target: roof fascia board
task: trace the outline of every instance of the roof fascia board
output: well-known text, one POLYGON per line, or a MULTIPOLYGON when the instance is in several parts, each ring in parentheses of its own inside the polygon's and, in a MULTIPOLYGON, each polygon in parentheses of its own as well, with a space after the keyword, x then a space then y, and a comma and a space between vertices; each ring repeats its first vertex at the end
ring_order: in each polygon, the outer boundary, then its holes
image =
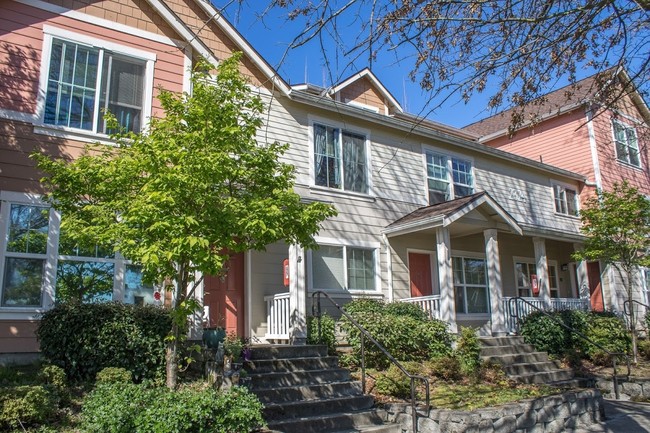
POLYGON ((290 87, 280 78, 278 74, 264 59, 243 37, 222 15, 212 4, 203 0, 194 0, 196 4, 200 6, 214 21, 232 40, 261 71, 269 78, 275 87, 279 89, 284 95, 290 94, 290 87))
POLYGON ((483 204, 487 205, 496 212, 498 216, 502 218, 512 231, 522 236, 523 231, 522 229, 515 219, 510 216, 507 212, 486 193, 485 193, 449 215, 445 220, 444 226, 450 225, 458 220, 470 212, 476 209, 483 204))
POLYGON ((182 37, 188 42, 193 49, 204 57, 213 64, 218 64, 218 59, 216 59, 211 51, 186 25, 175 13, 171 11, 163 1, 159 0, 146 0, 153 9, 182 37))
POLYGON ((579 233, 572 233, 555 229, 547 228, 525 223, 519 223, 523 230, 523 235, 528 236, 538 236, 565 242, 570 241, 583 242, 586 240, 585 236, 579 233))
POLYGON ((382 230, 382 234, 386 235, 387 237, 391 237, 403 235, 437 227, 443 226, 444 222, 444 216, 440 215, 413 222, 398 225, 394 227, 382 230))
POLYGON ((416 133, 427 138, 432 138, 464 149, 516 163, 547 173, 585 183, 586 179, 584 176, 513 154, 472 141, 466 140, 410 122, 393 117, 379 114, 337 102, 327 98, 312 95, 298 91, 292 91, 289 96, 292 100, 319 108, 329 110, 341 114, 345 114, 358 119, 373 122, 381 125, 395 128, 405 132, 416 133))
POLYGON ((352 83, 362 78, 367 77, 372 82, 375 87, 377 87, 384 97, 388 99, 393 106, 400 112, 404 111, 399 103, 386 88, 368 68, 366 68, 361 71, 353 75, 341 83, 335 86, 331 89, 330 93, 336 93, 338 92, 352 83))

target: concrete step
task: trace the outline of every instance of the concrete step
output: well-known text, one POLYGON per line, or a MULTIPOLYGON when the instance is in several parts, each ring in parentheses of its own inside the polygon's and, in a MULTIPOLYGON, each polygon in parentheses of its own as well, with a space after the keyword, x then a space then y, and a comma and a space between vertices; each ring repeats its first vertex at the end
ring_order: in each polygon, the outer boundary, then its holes
POLYGON ((358 395, 356 396, 350 396, 320 400, 298 401, 279 404, 266 404, 263 412, 264 418, 267 422, 271 422, 275 420, 284 420, 311 417, 319 417, 350 411, 359 411, 369 409, 373 406, 374 400, 372 396, 366 395, 358 395))
POLYGON ((544 362, 523 363, 503 365, 503 369, 507 374, 512 376, 536 373, 543 373, 543 372, 559 370, 558 366, 555 363, 548 361, 544 362))
POLYGON ((497 355, 485 356, 481 356, 481 359, 486 362, 497 363, 503 365, 513 364, 524 363, 544 362, 549 361, 547 352, 529 352, 531 353, 509 354, 497 355))
POLYGON ((267 345, 255 345, 251 346, 251 361, 270 359, 304 358, 309 357, 318 357, 327 356, 327 346, 323 345, 298 345, 294 346, 288 345, 275 345, 269 344, 267 345))
POLYGON ((387 425, 371 426, 360 426, 352 430, 347 429, 345 430, 340 430, 332 433, 386 433, 403 433, 403 429, 401 425, 393 424, 385 424, 387 425))
POLYGON ((350 372, 345 369, 337 368, 335 369, 329 369, 305 371, 266 373, 257 374, 253 373, 248 375, 251 379, 251 390, 269 389, 273 388, 288 387, 322 384, 326 384, 338 382, 350 381, 350 372))
POLYGON ((245 366, 246 370, 250 373, 283 372, 288 372, 314 370, 321 370, 338 367, 338 358, 334 356, 324 356, 322 357, 299 357, 279 359, 256 359, 246 362, 245 366))
POLYGON ((574 375, 573 370, 563 369, 557 369, 559 370, 554 370, 542 372, 528 373, 517 375, 510 375, 509 378, 528 384, 548 384, 552 385, 555 383, 573 379, 574 375))
POLYGON ((520 345, 525 344, 524 338, 521 336, 502 336, 500 337, 480 337, 479 342, 483 347, 502 346, 520 345))
POLYGON ((348 432, 361 432, 370 430, 360 430, 363 428, 367 429, 371 427, 384 427, 383 420, 383 414, 378 410, 373 409, 356 412, 352 412, 348 411, 335 414, 297 419, 292 419, 268 422, 268 427, 271 432, 278 433, 321 433, 348 432))
POLYGON ((315 400, 330 398, 337 398, 347 396, 362 395, 362 390, 361 383, 356 381, 354 382, 343 382, 323 384, 263 389, 259 389, 254 391, 257 396, 263 404, 272 403, 278 404, 287 402, 315 400))
POLYGON ((535 352, 535 348, 531 345, 527 344, 518 344, 520 345, 506 346, 485 346, 481 348, 480 353, 481 356, 491 356, 501 355, 522 354, 535 352))

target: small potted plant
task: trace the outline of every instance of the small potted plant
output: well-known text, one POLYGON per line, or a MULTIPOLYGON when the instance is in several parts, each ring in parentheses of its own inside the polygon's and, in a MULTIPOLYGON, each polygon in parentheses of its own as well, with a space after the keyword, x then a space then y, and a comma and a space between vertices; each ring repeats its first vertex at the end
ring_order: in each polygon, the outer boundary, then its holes
POLYGON ((231 358, 233 369, 238 370, 241 368, 243 361, 250 359, 250 349, 248 348, 246 339, 239 337, 233 330, 227 334, 224 343, 224 350, 225 356, 231 358))
MULTIPOLYGON (((203 322, 203 331, 202 340, 204 345, 208 348, 213 349, 217 349, 220 343, 224 341, 226 337, 226 331, 224 327, 218 325, 211 322, 209 317, 203 322)), ((219 319, 218 322, 223 322, 223 319, 219 319)))

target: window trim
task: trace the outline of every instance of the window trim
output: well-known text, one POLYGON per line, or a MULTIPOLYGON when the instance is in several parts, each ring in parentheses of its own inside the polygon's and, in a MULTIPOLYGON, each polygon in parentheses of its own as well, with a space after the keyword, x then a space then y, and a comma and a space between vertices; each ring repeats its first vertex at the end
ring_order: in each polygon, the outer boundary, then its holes
MULTIPOLYGON (((456 312, 456 316, 462 318, 480 319, 485 318, 489 318, 491 314, 491 300, 489 280, 487 265, 487 259, 485 253, 475 252, 456 250, 452 250, 450 255, 452 259, 452 284, 453 282, 453 258, 483 260, 485 264, 485 275, 486 279, 485 283, 485 287, 487 298, 487 303, 488 311, 485 313, 474 313, 456 312)), ((464 291, 468 287, 484 287, 479 285, 471 284, 471 285, 463 284, 464 291)), ((464 306, 464 311, 468 310, 466 302, 464 306)), ((453 283, 454 297, 456 288, 453 283)), ((467 296, 465 291, 465 300, 467 300, 467 296)), ((456 305, 453 306, 455 311, 456 305)), ((454 303, 455 305, 456 299, 454 303)))
MULTIPOLYGON (((614 145, 614 154, 615 160, 619 163, 631 168, 638 169, 643 169, 643 165, 642 156, 641 150, 639 146, 639 138, 636 127, 620 120, 616 118, 611 118, 611 125, 612 141, 614 145), (620 125, 626 131, 630 129, 633 130, 636 138, 636 143, 637 147, 636 149, 639 161, 638 165, 633 164, 629 161, 629 150, 627 154, 628 157, 627 160, 621 159, 618 154, 618 142, 616 136, 616 124, 620 125)), ((630 147, 629 145, 629 141, 626 132, 626 139, 625 145, 628 151, 630 147)))
POLYGON ((374 268, 374 278, 375 290, 367 290, 349 289, 345 287, 341 290, 333 290, 314 288, 313 275, 313 250, 306 250, 307 264, 307 273, 308 277, 307 286, 308 292, 312 292, 316 290, 323 290, 331 294, 338 294, 336 293, 361 295, 365 294, 374 295, 382 293, 381 280, 381 244, 377 242, 349 241, 331 238, 316 237, 315 240, 318 245, 343 247, 344 273, 343 277, 346 287, 348 283, 347 248, 356 248, 360 249, 373 250, 374 268))
POLYGON ((569 217, 579 219, 580 217, 580 195, 577 188, 574 186, 566 183, 555 181, 551 181, 551 192, 553 209, 555 214, 565 217, 569 217), (556 204, 555 187, 560 187, 565 192, 564 197, 564 202, 567 208, 567 213, 559 212, 557 209, 556 204), (568 212, 569 207, 568 205, 568 201, 566 198, 566 190, 572 190, 575 194, 575 199, 574 207, 575 205, 576 214, 574 215, 568 212))
MULTIPOLYGON (((370 130, 355 126, 351 126, 345 123, 333 121, 325 118, 309 115, 308 120, 309 177, 309 184, 310 190, 321 193, 330 193, 338 195, 343 195, 351 197, 366 198, 375 196, 373 187, 372 174, 371 139, 370 130), (316 176, 315 157, 314 140, 315 136, 314 131, 315 124, 327 127, 339 129, 341 135, 344 131, 352 134, 364 136, 365 156, 368 191, 364 193, 344 189, 344 182, 341 183, 341 188, 333 188, 316 184, 315 178, 316 176)), ((343 156, 341 148, 341 162, 343 166, 343 156)), ((342 149, 342 139, 339 145, 342 149)), ((342 177, 345 174, 341 173, 342 177)))
MULTIPOLYGON (((450 201, 460 197, 456 197, 454 186, 455 184, 453 177, 453 159, 460 160, 469 163, 471 166, 470 174, 472 181, 471 187, 473 191, 472 194, 476 193, 475 161, 471 156, 439 149, 429 145, 423 144, 422 147, 422 161, 424 173, 424 183, 425 199, 429 206, 436 203, 430 203, 429 196, 429 188, 428 184, 429 178, 427 167, 427 153, 432 154, 446 158, 446 170, 447 172, 450 197, 445 201, 450 201)), ((467 186, 463 184, 458 184, 462 186, 467 186)))
MULTIPOLYGON (((74 43, 93 47, 110 51, 117 54, 145 62, 143 98, 141 132, 146 130, 152 113, 152 109, 154 74, 154 65, 157 58, 156 54, 110 41, 44 24, 43 29, 43 46, 41 58, 38 98, 37 96, 36 118, 34 132, 42 134, 60 136, 66 138, 80 138, 84 141, 100 138, 109 141, 111 137, 107 134, 78 128, 47 124, 44 122, 46 97, 48 85, 48 77, 51 60, 52 43, 54 38, 60 39, 74 43)), ((92 126, 97 129, 97 124, 92 126)))

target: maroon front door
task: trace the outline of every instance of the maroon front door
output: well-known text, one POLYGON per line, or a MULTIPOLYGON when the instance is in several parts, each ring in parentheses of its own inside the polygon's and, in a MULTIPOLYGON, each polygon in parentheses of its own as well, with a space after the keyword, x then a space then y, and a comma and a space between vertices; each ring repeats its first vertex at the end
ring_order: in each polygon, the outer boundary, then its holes
POLYGON ((239 336, 244 336, 244 326, 245 322, 244 305, 244 254, 240 253, 233 256, 227 264, 228 272, 224 277, 208 276, 205 277, 204 291, 204 305, 209 306, 210 326, 216 326, 225 327, 227 332, 235 331, 239 336))
POLYGON ((411 297, 416 297, 429 296, 433 294, 432 280, 431 275, 431 263, 429 254, 413 253, 409 252, 408 257, 411 297))
POLYGON ((600 267, 598 262, 587 262, 587 270, 589 285, 591 306, 593 311, 604 311, 604 306, 602 290, 601 277, 600 267))

